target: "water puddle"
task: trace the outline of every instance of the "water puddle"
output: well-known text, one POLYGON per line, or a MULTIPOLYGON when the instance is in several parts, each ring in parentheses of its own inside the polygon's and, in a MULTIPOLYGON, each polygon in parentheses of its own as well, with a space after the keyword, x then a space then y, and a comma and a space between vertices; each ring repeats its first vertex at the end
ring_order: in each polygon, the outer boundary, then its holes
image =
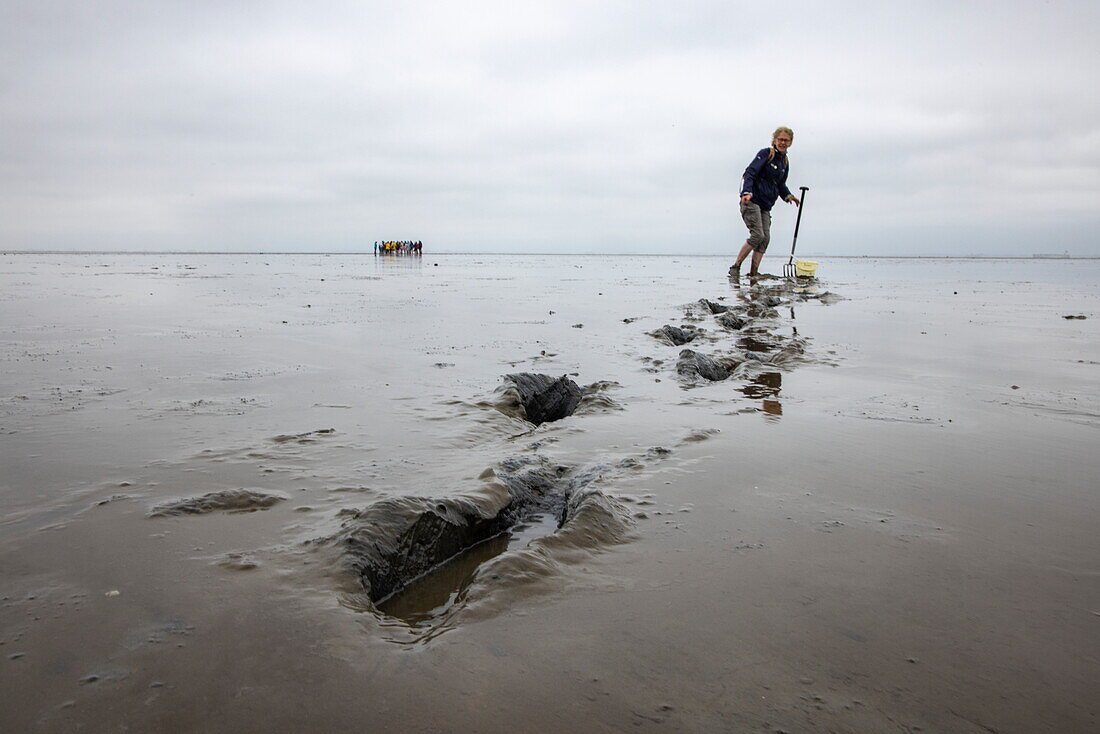
POLYGON ((756 376, 748 383, 739 388, 741 392, 751 399, 769 398, 778 395, 781 389, 782 381, 782 375, 778 372, 766 372, 756 376))
POLYGON ((481 564, 507 551, 524 548, 534 539, 554 533, 559 527, 558 518, 549 513, 533 515, 514 525, 506 532, 499 534, 460 553, 405 586, 376 605, 380 611, 413 627, 429 627, 439 618, 448 612, 462 596, 481 564))

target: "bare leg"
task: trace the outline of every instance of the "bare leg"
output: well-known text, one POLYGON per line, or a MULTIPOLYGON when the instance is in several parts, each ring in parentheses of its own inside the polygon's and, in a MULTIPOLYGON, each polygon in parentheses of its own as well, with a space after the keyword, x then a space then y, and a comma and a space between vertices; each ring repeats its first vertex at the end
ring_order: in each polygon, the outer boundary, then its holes
POLYGON ((763 257, 763 253, 754 251, 752 255, 752 263, 750 273, 750 277, 759 275, 759 267, 763 257))
POLYGON ((738 255, 734 266, 739 268, 742 263, 746 258, 751 251, 752 253, 752 248, 747 241, 742 247, 738 255))

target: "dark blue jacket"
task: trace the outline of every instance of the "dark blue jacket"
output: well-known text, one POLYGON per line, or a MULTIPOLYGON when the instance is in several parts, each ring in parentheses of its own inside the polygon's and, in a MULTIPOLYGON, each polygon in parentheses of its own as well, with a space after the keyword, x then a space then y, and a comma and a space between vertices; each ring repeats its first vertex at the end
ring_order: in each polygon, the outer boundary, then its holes
POLYGON ((792 195, 786 184, 789 168, 786 154, 775 151, 769 163, 769 156, 773 151, 771 147, 760 150, 744 172, 740 195, 752 193, 751 202, 757 204, 762 210, 771 210, 778 197, 785 199, 792 195))

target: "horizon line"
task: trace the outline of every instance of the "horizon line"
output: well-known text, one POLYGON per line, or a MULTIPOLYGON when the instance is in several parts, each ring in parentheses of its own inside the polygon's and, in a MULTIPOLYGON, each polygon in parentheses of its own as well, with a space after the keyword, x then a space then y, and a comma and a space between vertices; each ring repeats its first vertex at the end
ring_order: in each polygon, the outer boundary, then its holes
MULTIPOLYGON (((424 257, 424 254, 379 255, 371 251, 344 250, 324 251, 289 251, 267 250, 247 251, 221 250, 65 250, 42 249, 38 250, 0 250, 0 255, 228 255, 262 255, 267 256, 286 255, 363 256, 376 257, 424 257)), ((1046 260, 1089 260, 1100 259, 1100 255, 1067 255, 1051 253, 1039 253, 1030 255, 952 254, 912 254, 898 255, 876 254, 843 255, 810 252, 798 255, 803 259, 813 257, 839 259, 958 259, 962 260, 991 259, 1046 260)), ((666 253, 570 252, 459 251, 435 251, 429 255, 504 255, 508 256, 655 257, 681 257, 685 258, 732 257, 733 253, 666 253)))

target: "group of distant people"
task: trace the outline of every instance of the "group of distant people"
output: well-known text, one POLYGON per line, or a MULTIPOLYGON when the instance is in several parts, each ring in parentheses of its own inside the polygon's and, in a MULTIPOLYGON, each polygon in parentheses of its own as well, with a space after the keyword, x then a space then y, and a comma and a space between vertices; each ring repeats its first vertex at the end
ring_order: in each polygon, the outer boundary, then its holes
MULTIPOLYGON (((729 270, 730 278, 739 278, 741 265, 746 259, 750 260, 750 277, 758 276, 760 264, 770 241, 771 210, 778 198, 799 208, 801 200, 792 194, 786 184, 789 170, 788 150, 793 143, 794 134, 791 128, 782 125, 773 132, 771 146, 760 150, 744 172, 740 194, 740 214, 750 233, 729 270)), ((374 255, 422 255, 422 241, 375 241, 374 246, 374 255)))
POLYGON ((422 241, 376 241, 374 244, 374 255, 422 255, 422 241))

